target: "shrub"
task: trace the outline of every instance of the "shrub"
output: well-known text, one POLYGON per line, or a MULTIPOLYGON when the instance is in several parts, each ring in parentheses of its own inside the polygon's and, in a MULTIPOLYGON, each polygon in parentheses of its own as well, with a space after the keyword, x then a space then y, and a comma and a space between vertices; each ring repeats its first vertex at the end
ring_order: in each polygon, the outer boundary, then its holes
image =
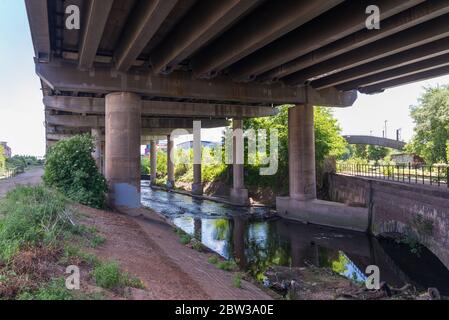
POLYGON ((116 262, 105 262, 97 265, 92 272, 92 275, 97 285, 103 288, 108 289, 115 289, 123 287, 128 286, 136 288, 144 288, 143 283, 139 279, 131 277, 126 273, 122 272, 116 262))
POLYGON ((97 285, 103 288, 109 289, 121 286, 123 281, 121 272, 117 263, 113 262, 103 263, 94 268, 92 272, 93 277, 97 285))
POLYGON ((106 180, 99 171, 91 154, 94 149, 94 145, 92 139, 89 135, 79 135, 69 139, 60 141, 48 151, 44 176, 43 178, 46 185, 53 187, 60 191, 68 197, 73 200, 86 205, 97 208, 101 208, 104 206, 107 189, 106 180))
POLYGON ((235 275, 234 273, 233 280, 233 286, 236 288, 241 288, 242 276, 242 274, 240 273, 236 273, 235 275))
POLYGON ((236 262, 232 260, 222 261, 217 264, 217 267, 222 270, 227 271, 234 271, 238 269, 236 262))
POLYGON ((217 264, 219 260, 217 256, 213 255, 209 257, 208 260, 209 263, 212 264, 216 265, 217 264))

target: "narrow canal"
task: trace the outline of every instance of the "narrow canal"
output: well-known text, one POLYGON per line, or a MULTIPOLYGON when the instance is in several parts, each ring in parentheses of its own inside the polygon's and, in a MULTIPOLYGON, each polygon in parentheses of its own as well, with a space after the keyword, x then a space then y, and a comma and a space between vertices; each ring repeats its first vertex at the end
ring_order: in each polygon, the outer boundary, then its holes
POLYGON ((431 252, 423 247, 419 254, 412 253, 409 247, 390 240, 378 239, 363 234, 303 224, 276 218, 267 218, 268 208, 240 208, 205 200, 200 200, 184 195, 151 189, 147 182, 142 182, 142 204, 170 218, 174 224, 184 231, 200 240, 203 244, 223 257, 237 261, 241 269, 251 273, 258 281, 263 281, 263 275, 267 268, 274 265, 300 267, 308 264, 329 268, 355 281, 364 281, 365 277, 364 271, 368 265, 377 265, 380 269, 381 280, 392 286, 399 287, 409 283, 420 289, 435 287, 444 295, 449 295, 449 271, 431 252))

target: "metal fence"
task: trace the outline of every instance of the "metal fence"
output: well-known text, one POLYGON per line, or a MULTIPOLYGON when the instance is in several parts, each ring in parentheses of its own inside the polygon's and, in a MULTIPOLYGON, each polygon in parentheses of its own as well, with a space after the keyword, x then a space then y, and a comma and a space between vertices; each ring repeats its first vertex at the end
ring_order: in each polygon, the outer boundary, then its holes
POLYGON ((0 180, 4 179, 8 179, 14 177, 18 174, 24 171, 19 168, 13 168, 11 169, 5 169, 0 171, 0 180))
POLYGON ((422 184, 449 188, 449 165, 416 165, 410 164, 388 165, 353 164, 347 164, 341 163, 337 165, 337 172, 348 175, 365 177, 382 180, 386 180, 411 184, 422 184))

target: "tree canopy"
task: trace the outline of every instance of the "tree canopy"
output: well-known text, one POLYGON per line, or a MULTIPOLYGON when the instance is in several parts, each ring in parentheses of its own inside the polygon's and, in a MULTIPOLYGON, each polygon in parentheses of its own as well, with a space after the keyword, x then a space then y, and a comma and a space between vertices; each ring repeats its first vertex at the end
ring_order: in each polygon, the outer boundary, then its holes
POLYGON ((5 151, 3 146, 1 144, 0 147, 0 171, 3 171, 5 168, 5 164, 6 158, 4 154, 4 150, 5 151))
MULTIPOLYGON (((266 129, 268 133, 272 129, 277 129, 279 134, 279 151, 278 149, 279 160, 278 173, 274 176, 261 177, 258 173, 258 167, 247 165, 246 169, 248 173, 247 182, 249 184, 262 182, 262 184, 271 185, 279 183, 285 185, 285 180, 288 176, 288 111, 289 105, 279 106, 279 113, 275 116, 245 120, 245 129, 266 129), (262 180, 267 180, 264 184, 262 180)), ((315 107, 314 115, 315 117, 315 139, 316 159, 317 167, 319 168, 326 156, 334 156, 337 158, 341 157, 346 151, 346 141, 341 135, 341 129, 338 124, 338 122, 333 116, 331 111, 327 108, 315 107)), ((266 143, 269 145, 269 138, 266 143)))
POLYGON ((46 185, 55 188, 64 194, 69 198, 80 203, 97 208, 103 207, 107 190, 106 180, 97 168, 95 161, 91 155, 94 148, 93 139, 88 135, 78 135, 68 139, 59 141, 47 152, 45 171, 43 178, 46 185))
POLYGON ((448 162, 449 132, 449 86, 439 86, 434 88, 426 88, 425 92, 419 100, 419 104, 411 107, 411 116, 415 123, 415 133, 411 143, 407 146, 407 150, 421 156, 429 163, 448 162))

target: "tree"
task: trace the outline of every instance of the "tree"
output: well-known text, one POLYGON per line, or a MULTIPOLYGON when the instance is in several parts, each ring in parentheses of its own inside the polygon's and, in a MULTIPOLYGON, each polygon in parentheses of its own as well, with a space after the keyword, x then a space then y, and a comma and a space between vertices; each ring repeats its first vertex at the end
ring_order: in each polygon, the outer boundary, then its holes
POLYGON ((3 172, 5 168, 6 162, 6 158, 4 153, 5 153, 4 147, 1 144, 0 146, 0 172, 3 172))
POLYGON ((388 148, 383 147, 379 146, 368 145, 367 149, 366 150, 367 154, 367 158, 370 160, 378 161, 385 158, 389 153, 390 152, 388 148))
POLYGON ((419 105, 411 107, 411 116, 415 123, 415 133, 411 143, 407 146, 407 150, 417 154, 424 158, 429 163, 444 162, 448 163, 448 159, 449 123, 449 86, 440 86, 433 88, 426 88, 424 94, 419 100, 419 105))
POLYGON ((94 144, 92 138, 88 135, 78 135, 69 139, 60 141, 53 146, 47 154, 45 170, 43 178, 45 184, 56 189, 64 194, 69 198, 80 203, 97 208, 104 207, 107 188, 106 180, 99 171, 91 154, 94 149, 94 144))
MULTIPOLYGON (((255 129, 253 130, 263 129, 267 130, 267 135, 271 129, 277 129, 279 134, 279 148, 278 152, 279 158, 278 173, 273 176, 260 176, 258 166, 245 165, 245 169, 247 174, 246 180, 249 185, 253 184, 270 186, 275 187, 285 187, 289 186, 285 182, 288 176, 288 109, 292 106, 285 105, 279 107, 279 113, 275 116, 246 120, 244 124, 245 129, 255 129)), ((314 112, 315 120, 315 147, 316 165, 319 170, 324 160, 328 156, 334 156, 338 158, 342 157, 345 153, 347 144, 345 140, 340 134, 341 130, 336 119, 333 116, 330 110, 326 108, 316 107, 314 112)), ((269 139, 267 139, 268 148, 269 150, 269 139)))

